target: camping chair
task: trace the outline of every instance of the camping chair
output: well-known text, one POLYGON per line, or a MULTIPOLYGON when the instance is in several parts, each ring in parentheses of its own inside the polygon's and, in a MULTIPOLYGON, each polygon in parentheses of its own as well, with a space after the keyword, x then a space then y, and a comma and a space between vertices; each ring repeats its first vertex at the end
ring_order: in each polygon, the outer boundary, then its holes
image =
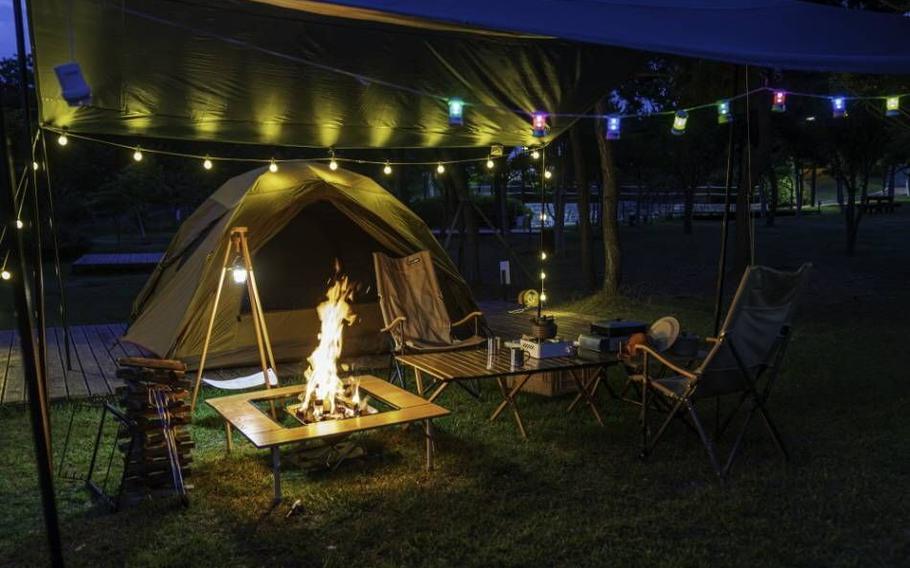
POLYGON ((789 457, 780 435, 767 410, 766 402, 781 365, 791 333, 791 324, 798 296, 805 283, 811 265, 806 264, 794 272, 784 272, 758 266, 748 268, 740 283, 718 337, 708 339, 712 346, 704 360, 693 370, 683 368, 645 345, 636 346, 643 356, 641 416, 642 438, 642 459, 651 453, 673 419, 679 419, 698 435, 705 446, 713 468, 722 481, 728 474, 737 455, 749 423, 756 412, 761 416, 776 446, 786 461, 789 457), (745 403, 749 404, 742 426, 724 464, 719 463, 715 444, 745 403), (705 431, 694 404, 700 400, 714 397, 716 402, 715 429, 713 440, 705 431), (739 394, 737 404, 724 420, 720 421, 719 396, 739 394), (667 413, 658 431, 651 437, 648 421, 649 408, 667 413), (673 372, 661 378, 654 368, 661 365, 673 372))
MULTIPOLYGON (((482 312, 474 311, 454 323, 450 320, 429 252, 421 251, 403 258, 393 258, 380 252, 373 253, 379 302, 385 327, 381 331, 390 335, 390 370, 389 381, 404 386, 404 372, 395 357, 400 354, 415 353, 440 352, 474 348, 484 343, 489 332, 484 321, 482 312), (453 334, 453 329, 473 323, 473 334, 465 339, 457 339, 453 334)), ((466 388, 470 394, 478 396, 479 391, 475 388, 466 388)))

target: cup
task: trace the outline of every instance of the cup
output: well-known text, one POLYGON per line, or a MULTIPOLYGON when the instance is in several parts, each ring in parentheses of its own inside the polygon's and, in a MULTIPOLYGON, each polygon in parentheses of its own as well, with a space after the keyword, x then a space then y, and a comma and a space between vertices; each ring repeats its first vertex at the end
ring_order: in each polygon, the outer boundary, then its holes
POLYGON ((510 369, 514 371, 519 368, 524 366, 524 358, 525 352, 520 348, 516 348, 514 347, 510 349, 510 369))

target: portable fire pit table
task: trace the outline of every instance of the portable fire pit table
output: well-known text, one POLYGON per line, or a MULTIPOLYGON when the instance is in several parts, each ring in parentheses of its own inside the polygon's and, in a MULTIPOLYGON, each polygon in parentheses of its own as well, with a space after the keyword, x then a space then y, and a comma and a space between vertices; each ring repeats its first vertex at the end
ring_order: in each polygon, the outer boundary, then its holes
POLYGON ((450 384, 458 381, 495 379, 504 398, 489 419, 494 421, 507 406, 511 408, 520 433, 526 439, 527 435, 515 398, 528 380, 537 373, 566 372, 572 377, 580 391, 568 408, 569 413, 584 399, 598 423, 604 425, 595 402, 595 395, 608 367, 618 363, 616 355, 582 350, 575 356, 556 357, 541 359, 527 359, 522 367, 510 368, 509 349, 502 348, 493 358, 492 368, 487 369, 487 349, 462 350, 433 353, 403 354, 395 357, 399 362, 414 369, 419 394, 433 403, 450 384), (436 382, 424 386, 424 373, 436 382), (506 383, 507 376, 516 378, 510 388, 506 383))
MULTIPOLYGON (((232 447, 232 428, 235 428, 257 448, 269 448, 271 452, 275 501, 281 501, 280 458, 279 448, 283 445, 309 441, 344 437, 351 434, 391 426, 423 421, 425 425, 426 441, 426 467, 429 472, 433 465, 432 419, 448 415, 449 411, 423 398, 373 376, 363 376, 354 378, 359 381, 361 391, 391 408, 377 413, 342 419, 327 420, 288 427, 279 423, 271 417, 269 410, 258 407, 253 403, 267 403, 293 398, 305 391, 306 386, 302 384, 244 393, 211 399, 206 401, 225 421, 225 429, 228 452, 232 447)), ((276 404, 276 413, 285 412, 276 404)))

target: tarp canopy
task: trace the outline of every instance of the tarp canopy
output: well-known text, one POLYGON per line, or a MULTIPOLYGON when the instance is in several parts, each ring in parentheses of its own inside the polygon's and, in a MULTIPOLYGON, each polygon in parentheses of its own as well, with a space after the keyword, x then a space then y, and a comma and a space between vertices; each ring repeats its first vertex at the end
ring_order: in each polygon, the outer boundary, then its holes
MULTIPOLYGON (((528 145, 541 141, 530 134, 529 113, 537 109, 566 114, 586 112, 596 99, 628 77, 642 53, 631 49, 798 70, 910 73, 910 18, 787 0, 524 0, 517 2, 466 0, 192 0, 30 0, 42 122, 76 132, 279 145, 329 147, 480 147, 492 144, 528 145), (73 60, 80 63, 94 96, 91 106, 75 109, 65 105, 52 67, 73 60), (460 97, 467 103, 465 126, 457 128, 448 125, 445 98, 460 97)), ((560 134, 572 119, 551 120, 551 137, 560 134)))
MULTIPOLYGON (((343 273, 360 287, 354 297, 357 322, 344 333, 344 356, 356 356, 388 352, 389 340, 378 331, 384 326, 377 296, 372 253, 379 252, 400 258, 423 250, 429 251, 448 313, 454 321, 477 309, 469 288, 424 222, 372 179, 341 169, 333 171, 323 164, 293 161, 282 163, 276 174, 263 167, 230 179, 194 212, 181 226, 163 258, 134 303, 132 321, 124 338, 163 357, 180 359, 192 365, 198 362, 232 227, 247 227, 255 274, 272 344, 278 360, 302 362, 316 345, 319 323, 315 308, 324 298, 337 260, 343 273)), ((228 277, 216 316, 207 366, 233 366, 257 363, 256 341, 245 286, 234 285, 228 277)))

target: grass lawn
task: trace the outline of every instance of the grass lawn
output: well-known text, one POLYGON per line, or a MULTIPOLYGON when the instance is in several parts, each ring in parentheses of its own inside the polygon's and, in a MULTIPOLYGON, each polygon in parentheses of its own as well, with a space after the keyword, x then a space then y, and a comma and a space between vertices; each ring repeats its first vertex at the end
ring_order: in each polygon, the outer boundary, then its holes
MULTIPOLYGON (((346 463, 333 473, 307 474, 286 463, 285 503, 271 511, 271 478, 266 454, 241 441, 231 456, 225 456, 220 421, 204 406, 197 412, 193 433, 196 443, 192 503, 188 510, 165 500, 113 515, 89 504, 80 484, 60 481, 58 491, 66 555, 70 565, 442 565, 797 565, 822 566, 901 565, 910 555, 908 484, 910 436, 907 378, 893 369, 910 327, 883 329, 877 322, 856 320, 850 330, 806 321, 800 326, 771 406, 790 445, 793 461, 785 465, 756 420, 743 457, 725 487, 715 482, 702 447, 685 428, 675 428, 648 463, 637 459, 636 409, 606 399, 607 426, 600 429, 587 414, 564 415, 565 401, 525 396, 522 401, 532 439, 521 441, 511 420, 485 421, 497 398, 488 387, 480 404, 451 389, 441 403, 456 412, 439 422, 441 433, 436 471, 424 473, 419 433, 396 429, 361 436, 372 457, 346 463), (289 503, 301 498, 304 512, 285 518, 289 503)), ((46 560, 27 416, 20 406, 0 410, 0 565, 43 565, 46 560)), ((97 412, 77 411, 77 446, 71 467, 84 471, 97 412)), ((605 306, 588 300, 585 309, 652 317, 669 311, 663 304, 630 302, 605 306)), ((710 317, 706 306, 692 305, 683 310, 673 305, 688 327, 706 332, 710 317)), ((54 404, 54 428, 60 440, 71 406, 67 403, 54 404)))

